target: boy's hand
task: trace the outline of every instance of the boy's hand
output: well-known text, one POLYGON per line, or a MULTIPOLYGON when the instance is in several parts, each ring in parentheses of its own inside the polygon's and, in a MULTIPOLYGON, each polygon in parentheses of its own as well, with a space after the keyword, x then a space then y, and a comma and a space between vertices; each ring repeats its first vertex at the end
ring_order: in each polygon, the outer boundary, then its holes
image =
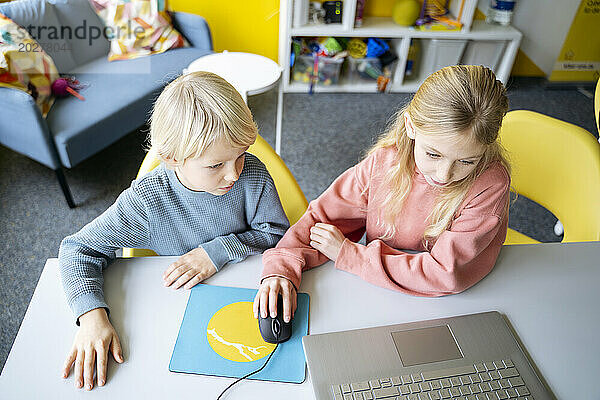
POLYGON ((79 317, 80 327, 77 333, 71 350, 65 362, 63 369, 63 378, 67 378, 72 365, 74 364, 75 387, 80 388, 85 385, 85 390, 91 390, 94 386, 94 369, 97 369, 97 382, 98 386, 103 386, 106 381, 106 373, 109 349, 114 359, 119 363, 123 363, 123 358, 122 351, 119 339, 115 330, 109 321, 106 311, 102 308, 98 308, 90 311, 79 317))
POLYGON ((163 274, 164 285, 168 287, 172 285, 173 289, 179 289, 183 284, 185 289, 190 289, 197 284, 213 275, 216 271, 215 267, 205 250, 200 246, 183 255, 178 260, 171 264, 167 270, 163 274))
POLYGON ((336 261, 345 238, 343 234, 336 226, 322 223, 316 223, 310 230, 310 246, 317 250, 331 260, 336 261))
POLYGON ((259 311, 263 318, 267 318, 267 309, 273 319, 277 314, 277 297, 280 292, 283 300, 283 308, 284 320, 286 323, 290 321, 297 307, 297 299, 296 290, 291 282, 285 278, 276 276, 267 278, 263 280, 255 297, 253 307, 254 317, 258 319, 259 311))

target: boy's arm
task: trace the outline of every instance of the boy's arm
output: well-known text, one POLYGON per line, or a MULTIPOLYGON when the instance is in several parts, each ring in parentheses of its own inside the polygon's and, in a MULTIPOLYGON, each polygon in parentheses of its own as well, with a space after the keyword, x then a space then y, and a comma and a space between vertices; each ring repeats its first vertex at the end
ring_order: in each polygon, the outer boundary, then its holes
POLYGON ((115 257, 115 251, 121 247, 148 248, 150 239, 148 220, 145 207, 141 200, 131 186, 121 194, 113 205, 109 207, 106 211, 84 227, 78 232, 65 238, 61 243, 59 251, 59 263, 63 285, 69 305, 74 313, 77 325, 81 315, 93 309, 103 307, 108 309, 102 290, 103 280, 102 271, 115 257))
POLYGON ((228 262, 238 262, 243 260, 248 256, 262 253, 266 249, 274 247, 283 236, 289 227, 289 223, 282 206, 276 189, 273 182, 269 177, 258 196, 257 200, 249 203, 255 205, 255 210, 248 217, 250 229, 244 232, 236 233, 218 237, 201 245, 208 254, 218 271, 228 262))

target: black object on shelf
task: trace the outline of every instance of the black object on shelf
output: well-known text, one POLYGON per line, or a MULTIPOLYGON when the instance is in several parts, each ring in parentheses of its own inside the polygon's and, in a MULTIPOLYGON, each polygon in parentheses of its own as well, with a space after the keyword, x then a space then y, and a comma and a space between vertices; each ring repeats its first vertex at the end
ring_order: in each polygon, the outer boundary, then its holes
POLYGON ((322 3, 322 7, 325 11, 325 23, 329 24, 332 23, 342 23, 342 13, 343 1, 337 0, 339 1, 326 1, 322 3))
POLYGON ((381 62, 382 66, 384 67, 392 63, 398 59, 398 57, 393 53, 389 50, 384 53, 378 57, 381 62))

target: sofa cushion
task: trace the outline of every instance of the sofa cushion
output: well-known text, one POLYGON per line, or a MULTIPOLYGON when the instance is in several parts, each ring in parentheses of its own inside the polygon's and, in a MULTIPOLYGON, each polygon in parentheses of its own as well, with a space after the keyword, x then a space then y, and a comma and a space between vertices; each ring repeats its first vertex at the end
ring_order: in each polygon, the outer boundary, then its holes
POLYGON ((30 35, 34 38, 52 59, 61 73, 74 68, 76 64, 72 56, 70 46, 63 38, 61 30, 62 27, 58 19, 53 5, 45 2, 44 0, 21 0, 0 4, 0 13, 5 15, 24 28, 29 31, 30 35))
POLYGON ((108 55, 110 44, 106 36, 105 26, 92 7, 88 0, 47 0, 53 4, 58 18, 63 26, 69 26, 73 28, 72 35, 64 39, 71 45, 72 56, 76 65, 81 65, 97 58, 108 55))
POLYGON ((79 92, 87 99, 83 102, 71 96, 65 98, 57 99, 47 118, 48 125, 55 138, 62 162, 67 167, 71 167, 122 137, 122 131, 131 131, 142 125, 148 119, 154 101, 164 86, 182 73, 182 69, 199 57, 211 53, 206 50, 189 47, 174 49, 167 52, 137 59, 108 62, 106 57, 93 60, 69 72, 77 77, 87 87, 79 92))
POLYGON ((52 94, 51 85, 58 77, 58 71, 52 59, 41 49, 39 44, 32 38, 26 30, 7 17, 0 13, 0 86, 18 89, 28 93, 35 101, 42 115, 46 116, 54 100, 52 94))
POLYGON ((111 45, 108 57, 110 61, 117 60, 133 59, 153 54, 161 53, 173 48, 184 47, 188 46, 183 37, 172 25, 170 15, 165 9, 165 2, 156 0, 90 0, 97 13, 112 34, 110 38, 111 45))

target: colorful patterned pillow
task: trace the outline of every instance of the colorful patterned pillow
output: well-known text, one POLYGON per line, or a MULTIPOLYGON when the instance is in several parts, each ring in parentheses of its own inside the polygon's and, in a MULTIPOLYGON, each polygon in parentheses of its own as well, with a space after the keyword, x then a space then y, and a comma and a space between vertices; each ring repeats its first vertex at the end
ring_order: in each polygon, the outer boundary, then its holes
POLYGON ((34 99, 44 117, 48 112, 54 101, 50 85, 59 77, 57 69, 51 57, 46 54, 36 40, 32 38, 26 30, 4 15, 0 13, 0 86, 20 89, 30 94, 34 99))
POLYGON ((184 47, 189 45, 178 31, 174 29, 171 23, 171 17, 165 9, 164 1, 160 0, 90 0, 92 5, 106 26, 106 32, 111 45, 108 57, 109 61, 125 59, 131 59, 163 52, 171 48, 184 47))

